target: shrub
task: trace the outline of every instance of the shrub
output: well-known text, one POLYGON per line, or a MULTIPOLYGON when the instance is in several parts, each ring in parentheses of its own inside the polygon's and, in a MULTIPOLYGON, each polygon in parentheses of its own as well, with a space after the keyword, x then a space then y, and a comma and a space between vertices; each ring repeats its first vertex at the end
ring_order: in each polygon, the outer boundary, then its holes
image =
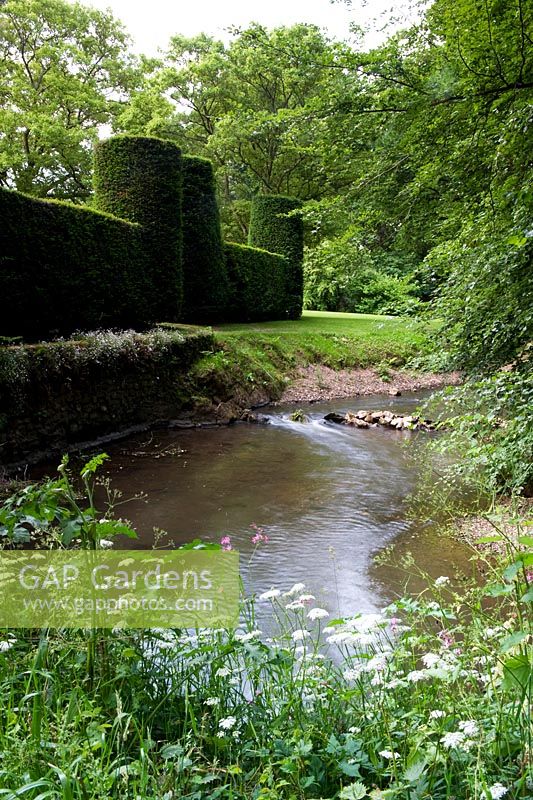
POLYGON ((531 412, 533 405, 533 381, 530 367, 506 372, 500 372, 478 381, 471 380, 459 387, 449 388, 433 396, 428 407, 436 408, 445 422, 445 433, 433 441, 432 448, 448 455, 446 466, 442 468, 444 481, 448 483, 457 475, 463 483, 467 481, 487 492, 523 493, 533 497, 533 423, 531 412))
POLYGON ((194 157, 183 157, 183 277, 184 284, 183 319, 195 322, 212 322, 221 320, 228 300, 228 284, 225 266, 219 215, 212 163, 206 159, 194 157))
POLYGON ((95 149, 94 182, 96 208, 142 225, 147 248, 151 256, 148 278, 154 288, 146 298, 148 316, 155 321, 176 321, 179 317, 183 293, 183 282, 181 252, 182 248, 182 166, 181 151, 172 142, 150 137, 118 136, 98 144, 95 149))
POLYGON ((386 269, 381 269, 381 264, 362 242, 358 234, 349 231, 345 236, 324 240, 316 247, 306 249, 304 264, 305 290, 304 299, 306 309, 401 315, 415 313, 419 307, 418 288, 411 276, 395 274, 386 269))
POLYGON ((287 316, 292 320, 300 317, 303 304, 303 222, 300 216, 289 214, 302 206, 300 201, 294 198, 273 195, 255 197, 251 208, 249 245, 284 255, 287 259, 286 296, 287 316))
POLYGON ((225 319, 242 322, 280 318, 285 318, 287 309, 285 301, 286 272, 288 267, 287 261, 283 256, 248 246, 230 243, 226 243, 224 249, 230 292, 225 319))
POLYGON ((149 261, 141 226, 65 203, 37 200, 18 193, 0 190, 0 285, 4 301, 0 324, 0 335, 19 335, 32 339, 58 334, 67 334, 79 328, 96 328, 108 325, 137 326, 148 322, 150 286, 147 280, 149 261))

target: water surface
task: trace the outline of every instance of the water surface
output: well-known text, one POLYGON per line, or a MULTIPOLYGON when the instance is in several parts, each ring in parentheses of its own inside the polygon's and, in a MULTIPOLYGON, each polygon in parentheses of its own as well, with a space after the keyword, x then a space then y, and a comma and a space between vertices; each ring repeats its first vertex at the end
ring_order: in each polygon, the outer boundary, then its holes
POLYGON ((154 432, 107 447, 112 459, 108 470, 114 484, 127 496, 143 491, 148 498, 131 502, 121 511, 131 519, 140 534, 139 547, 152 547, 155 528, 164 530, 174 542, 181 543, 198 537, 213 542, 227 534, 242 555, 243 575, 249 589, 260 592, 273 587, 284 589, 302 581, 324 606, 336 615, 378 609, 400 591, 402 579, 397 571, 372 565, 373 556, 392 542, 400 552, 411 551, 418 564, 435 576, 468 567, 466 547, 437 533, 435 521, 427 518, 412 520, 407 517, 406 501, 420 477, 405 445, 412 434, 376 428, 361 430, 322 421, 327 411, 392 408, 401 412, 415 408, 424 392, 397 398, 377 396, 315 404, 302 408, 311 420, 305 424, 293 422, 288 418, 294 407, 267 410, 272 422, 266 426, 240 424, 220 428, 154 432), (252 524, 263 527, 270 542, 254 549, 252 524))

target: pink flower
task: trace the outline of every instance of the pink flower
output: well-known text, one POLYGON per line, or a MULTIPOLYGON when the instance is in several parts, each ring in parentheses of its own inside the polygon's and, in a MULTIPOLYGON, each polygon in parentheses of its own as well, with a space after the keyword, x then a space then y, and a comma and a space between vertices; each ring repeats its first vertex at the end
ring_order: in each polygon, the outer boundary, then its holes
POLYGON ((533 583, 533 570, 530 569, 526 571, 526 575, 525 575, 527 583, 529 584, 533 583))
POLYGON ((269 537, 264 534, 264 529, 258 526, 254 522, 250 526, 251 529, 255 531, 255 532, 251 539, 252 544, 257 545, 261 543, 268 543, 269 537))
POLYGON ((230 536, 225 536, 221 537, 220 543, 222 547, 223 550, 228 551, 232 550, 232 548, 230 536))
POLYGON ((449 647, 454 643, 454 639, 452 635, 448 631, 444 630, 441 630, 438 635, 442 642, 444 646, 448 648, 449 647))

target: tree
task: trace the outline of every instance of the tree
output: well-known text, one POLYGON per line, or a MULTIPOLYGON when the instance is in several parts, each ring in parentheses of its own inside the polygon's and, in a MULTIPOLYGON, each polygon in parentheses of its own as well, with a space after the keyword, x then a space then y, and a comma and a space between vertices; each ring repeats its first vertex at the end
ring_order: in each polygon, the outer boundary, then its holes
POLYGON ((190 39, 174 35, 162 64, 153 71, 145 87, 134 96, 132 106, 117 120, 116 129, 134 133, 144 130, 174 138, 184 151, 210 158, 216 166, 224 221, 231 237, 243 240, 246 235, 246 214, 241 215, 242 205, 257 193, 288 194, 305 199, 334 194, 351 179, 348 162, 332 157, 329 123, 320 112, 325 102, 348 79, 338 62, 346 47, 331 44, 315 25, 301 25, 269 31, 258 24, 238 33, 228 46, 204 34, 190 39), (169 96, 174 104, 174 114, 165 116, 169 96))
POLYGON ((127 99, 129 92, 141 79, 134 57, 127 54, 128 38, 121 24, 109 14, 60 0, 7 0, 0 9, 0 62, 2 73, 0 89, 0 185, 43 197, 53 197, 83 200, 90 194, 92 145, 97 138, 99 126, 109 124, 127 99))

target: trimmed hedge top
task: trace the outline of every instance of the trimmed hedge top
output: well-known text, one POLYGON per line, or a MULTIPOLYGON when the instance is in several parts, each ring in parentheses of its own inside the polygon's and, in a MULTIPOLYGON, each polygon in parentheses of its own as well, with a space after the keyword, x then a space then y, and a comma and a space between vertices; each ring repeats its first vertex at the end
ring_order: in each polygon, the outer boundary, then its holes
POLYGON ((146 299, 152 289, 148 281, 149 259, 140 226, 80 207, 66 203, 38 200, 19 193, 0 189, 0 290, 4 300, 0 322, 0 336, 24 336, 31 339, 60 334, 68 334, 75 330, 114 326, 142 325, 148 322, 146 299))
POLYGON ((302 203, 294 198, 278 195, 255 196, 252 203, 250 222, 249 245, 283 255, 287 259, 288 267, 286 288, 287 302, 287 316, 292 319, 300 318, 303 302, 303 246, 304 236, 302 216, 288 214, 302 207, 302 203))
POLYGON ((209 322, 222 321, 228 298, 228 282, 224 259, 219 210, 216 195, 215 181, 212 163, 204 158, 184 156, 183 161, 183 260, 184 288, 183 319, 192 322, 209 322))
POLYGON ((100 143, 95 148, 94 173, 95 207, 144 226, 147 249, 152 255, 150 278, 154 289, 147 297, 150 318, 155 321, 174 321, 179 320, 183 294, 182 251, 182 162, 180 149, 171 142, 153 137, 118 136, 100 143))
POLYGON ((252 206, 250 241, 260 249, 222 243, 213 167, 209 161, 195 157, 184 157, 174 143, 153 137, 118 136, 98 144, 95 149, 95 210, 63 203, 36 200, 18 193, 0 190, 0 288, 6 301, 0 320, 0 335, 33 339, 68 334, 76 330, 122 326, 142 327, 155 322, 186 320, 205 323, 234 319, 296 318, 301 314, 303 287, 303 225, 300 217, 287 215, 301 204, 293 198, 273 196, 257 197, 252 206), (180 311, 184 293, 186 306, 180 311))

